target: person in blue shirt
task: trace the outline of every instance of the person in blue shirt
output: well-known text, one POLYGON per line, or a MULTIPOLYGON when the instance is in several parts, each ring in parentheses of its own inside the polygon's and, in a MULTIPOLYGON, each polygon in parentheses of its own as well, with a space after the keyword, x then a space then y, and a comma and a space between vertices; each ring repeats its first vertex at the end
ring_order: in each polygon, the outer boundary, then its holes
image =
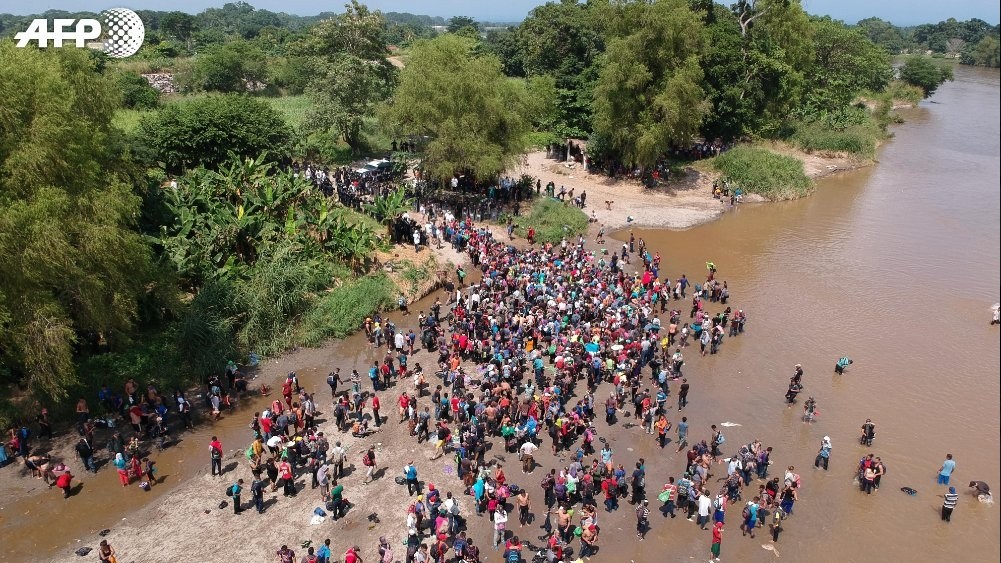
POLYGON ((330 545, 330 538, 324 540, 324 544, 317 550, 316 555, 317 559, 317 563, 330 563, 331 554, 330 545))
POLYGON ((842 374, 847 367, 854 362, 847 356, 843 356, 836 362, 835 371, 838 374, 842 374))
POLYGON ((953 456, 951 453, 947 454, 946 459, 943 463, 938 476, 938 484, 943 485, 949 485, 951 475, 955 469, 957 463, 953 460, 953 456))
POLYGON ((419 486, 417 478, 417 469, 413 461, 410 461, 403 469, 404 476, 408 490, 408 493, 411 497, 415 492, 419 492, 419 486))

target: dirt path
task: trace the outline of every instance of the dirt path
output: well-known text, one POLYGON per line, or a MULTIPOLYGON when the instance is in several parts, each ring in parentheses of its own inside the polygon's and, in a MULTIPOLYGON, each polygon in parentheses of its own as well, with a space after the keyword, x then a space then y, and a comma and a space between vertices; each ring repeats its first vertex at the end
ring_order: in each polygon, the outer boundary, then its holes
POLYGON ((715 219, 725 211, 725 205, 711 196, 712 178, 694 169, 689 169, 684 179, 669 182, 663 187, 655 189, 644 188, 638 181, 615 180, 603 175, 592 174, 584 171, 580 164, 570 169, 563 163, 547 158, 544 151, 528 153, 520 166, 510 172, 515 175, 528 174, 540 179, 544 187, 550 181, 554 182, 558 193, 560 186, 575 189, 575 196, 586 190, 587 212, 610 230, 630 226, 663 227, 677 229, 683 229, 715 219))

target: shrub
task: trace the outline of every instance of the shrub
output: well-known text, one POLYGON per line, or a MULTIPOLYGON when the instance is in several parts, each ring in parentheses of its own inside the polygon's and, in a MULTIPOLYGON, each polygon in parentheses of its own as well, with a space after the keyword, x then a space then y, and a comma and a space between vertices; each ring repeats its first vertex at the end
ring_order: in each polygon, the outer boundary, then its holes
POLYGON ((713 167, 721 173, 726 180, 732 183, 734 187, 772 199, 791 199, 808 194, 813 188, 812 180, 805 175, 802 162, 792 157, 781 155, 760 147, 738 146, 713 159, 713 167))
POLYGON ((874 121, 860 125, 851 125, 847 127, 836 129, 819 122, 806 123, 798 122, 793 125, 794 131, 789 140, 798 147, 808 152, 812 151, 847 153, 868 158, 874 158, 877 140, 883 137, 883 131, 874 121))
POLYGON ((347 281, 342 285, 318 297, 312 309, 304 315, 300 330, 299 341, 308 346, 314 346, 331 337, 344 337, 358 330, 365 318, 380 310, 395 306, 396 287, 387 276, 381 272, 347 281))
POLYGON ((565 236, 569 239, 587 231, 588 221, 586 214, 577 208, 552 198, 545 198, 534 205, 528 215, 516 218, 514 222, 518 233, 522 236, 527 236, 528 227, 534 227, 537 241, 557 243, 565 236))

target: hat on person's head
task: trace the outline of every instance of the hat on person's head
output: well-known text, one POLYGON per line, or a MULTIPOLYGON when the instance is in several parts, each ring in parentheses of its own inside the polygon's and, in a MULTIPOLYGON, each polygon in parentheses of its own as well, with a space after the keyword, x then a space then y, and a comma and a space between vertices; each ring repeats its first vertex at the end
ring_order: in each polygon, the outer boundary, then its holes
POLYGON ((949 493, 955 494, 956 492, 956 491, 955 487, 950 487, 949 489, 949 493))

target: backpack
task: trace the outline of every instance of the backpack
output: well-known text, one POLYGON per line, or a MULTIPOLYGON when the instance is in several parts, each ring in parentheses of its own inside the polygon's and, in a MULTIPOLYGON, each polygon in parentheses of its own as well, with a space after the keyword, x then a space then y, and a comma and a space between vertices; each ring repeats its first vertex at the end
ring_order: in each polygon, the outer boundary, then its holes
POLYGON ((507 563, 521 563, 521 558, 520 551, 513 549, 508 551, 505 561, 507 563))
POLYGON ((742 517, 745 521, 746 520, 750 518, 751 514, 749 507, 745 505, 745 506, 742 511, 742 517))
POLYGON ((373 463, 371 458, 367 453, 363 455, 362 462, 364 466, 373 466, 373 463))
POLYGON ((249 460, 253 459, 254 454, 253 445, 249 446, 245 452, 245 457, 249 460))
POLYGON ((717 438, 715 442, 716 445, 722 445, 725 441, 725 437, 722 432, 719 432, 717 438))

